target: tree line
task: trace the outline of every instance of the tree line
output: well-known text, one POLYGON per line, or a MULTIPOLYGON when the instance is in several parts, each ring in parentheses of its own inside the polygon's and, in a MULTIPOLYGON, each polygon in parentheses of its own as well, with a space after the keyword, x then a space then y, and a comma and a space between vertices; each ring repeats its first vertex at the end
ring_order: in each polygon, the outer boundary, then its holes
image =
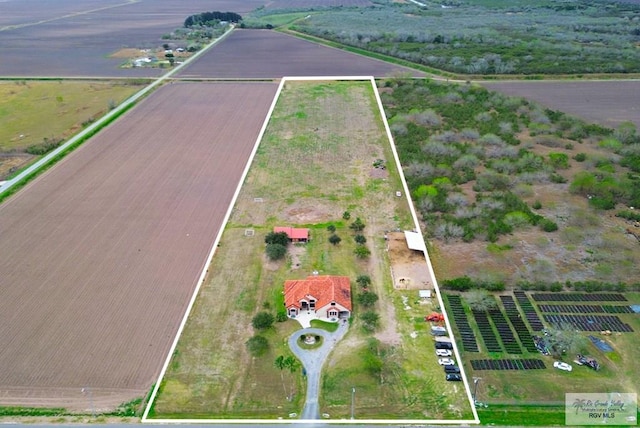
POLYGON ((236 23, 242 21, 242 16, 236 13, 232 12, 227 12, 213 11, 211 12, 205 12, 197 14, 191 15, 185 19, 184 26, 188 28, 195 26, 213 26, 221 21, 231 22, 236 23))

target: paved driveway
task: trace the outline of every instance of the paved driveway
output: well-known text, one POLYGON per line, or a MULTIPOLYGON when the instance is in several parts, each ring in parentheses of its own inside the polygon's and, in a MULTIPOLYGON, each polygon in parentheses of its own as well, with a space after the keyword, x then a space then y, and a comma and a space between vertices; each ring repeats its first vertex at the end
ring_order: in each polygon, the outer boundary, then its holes
POLYGON ((289 339, 289 345, 291 349, 301 362, 307 374, 307 394, 305 404, 302 412, 301 419, 308 420, 320 419, 318 400, 320 388, 320 377, 322 368, 327 357, 331 351, 343 337, 348 329, 348 322, 341 321, 338 329, 334 332, 329 332, 325 330, 314 328, 307 328, 296 331, 289 339), (298 345, 298 338, 304 334, 311 334, 318 335, 323 337, 323 342, 320 347, 310 350, 301 349, 298 345))

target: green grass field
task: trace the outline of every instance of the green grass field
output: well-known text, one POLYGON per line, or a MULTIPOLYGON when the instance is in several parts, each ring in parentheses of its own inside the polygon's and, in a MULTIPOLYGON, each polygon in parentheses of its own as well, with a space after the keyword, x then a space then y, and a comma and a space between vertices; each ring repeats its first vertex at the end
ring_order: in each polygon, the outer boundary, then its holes
POLYGON ((0 81, 0 156, 0 178, 25 166, 34 157, 25 152, 29 147, 43 144, 46 139, 50 141, 61 141, 67 139, 123 101, 140 89, 140 85, 120 82, 64 81, 35 81, 31 80, 13 81, 0 81))

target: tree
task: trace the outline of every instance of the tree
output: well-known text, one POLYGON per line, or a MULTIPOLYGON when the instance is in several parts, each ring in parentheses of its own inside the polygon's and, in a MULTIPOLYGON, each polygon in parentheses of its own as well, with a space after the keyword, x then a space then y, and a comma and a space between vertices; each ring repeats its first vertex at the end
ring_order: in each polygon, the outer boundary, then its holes
POLYGON ((257 357, 262 356, 268 350, 269 346, 268 340, 264 337, 259 335, 255 335, 245 342, 245 344, 249 352, 252 356, 257 357))
POLYGON ((260 330, 264 330, 270 328, 273 324, 275 320, 274 316, 268 312, 260 312, 253 317, 252 321, 252 325, 255 329, 260 330))
POLYGON ((359 294, 357 299, 360 304, 365 307, 370 307, 374 305, 378 300, 378 295, 372 292, 366 291, 364 292, 359 294))
POLYGON ((561 357, 564 353, 571 355, 577 354, 585 345, 586 339, 569 324, 561 324, 557 326, 547 329, 548 335, 546 339, 550 352, 556 357, 561 357))
POLYGON ((366 243, 367 241, 365 236, 361 234, 358 234, 354 236, 354 239, 356 243, 361 244, 361 245, 366 243))
POLYGON ((287 251, 286 247, 280 244, 267 244, 265 251, 267 255, 270 260, 278 260, 282 259, 285 255, 287 251))
POLYGON ((359 286, 363 288, 367 288, 371 283, 371 278, 367 275, 359 275, 356 280, 356 282, 359 286))
POLYGON ((279 369, 280 371, 281 380, 284 392, 287 399, 289 399, 289 395, 287 392, 286 385, 284 380, 284 376, 283 374, 284 370, 287 366, 286 358, 282 355, 279 355, 276 359, 274 363, 275 367, 279 369))
POLYGON ((287 246, 289 241, 288 236, 285 232, 269 232, 265 237, 265 243, 268 244, 279 244, 286 247, 287 246))
POLYGON ((299 366, 299 363, 297 359, 292 356, 289 356, 285 358, 285 366, 289 371, 291 375, 291 382, 292 382, 290 390, 290 399, 293 399, 294 389, 295 378, 293 375, 297 370, 299 366))
POLYGON ((365 227, 365 225, 362 220, 358 217, 354 220, 354 221, 349 227, 356 232, 361 232, 365 227))
POLYGON ((477 311, 483 312, 489 310, 497 308, 497 303, 493 295, 489 294, 486 290, 482 289, 474 289, 465 293, 464 298, 472 310, 477 311))
POLYGON ((360 319, 362 320, 364 328, 369 331, 374 331, 378 327, 379 323, 379 316, 376 312, 372 311, 366 311, 360 315, 360 319))
POLYGON ((362 245, 357 245, 355 249, 354 250, 354 254, 359 258, 363 259, 369 257, 371 253, 369 249, 366 246, 362 245))
POLYGON ((336 234, 332 234, 328 239, 328 240, 332 245, 336 245, 340 243, 341 242, 341 238, 337 235, 336 234))

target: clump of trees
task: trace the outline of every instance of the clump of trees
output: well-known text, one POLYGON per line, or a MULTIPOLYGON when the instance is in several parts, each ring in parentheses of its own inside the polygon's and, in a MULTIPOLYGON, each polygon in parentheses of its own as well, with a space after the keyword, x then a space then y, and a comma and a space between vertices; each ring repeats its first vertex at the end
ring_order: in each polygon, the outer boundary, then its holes
POLYGON ((215 11, 211 12, 207 12, 191 15, 184 20, 184 27, 188 28, 196 26, 216 26, 222 21, 236 23, 242 21, 242 16, 233 12, 226 12, 215 11))
POLYGON ((28 146, 25 151, 30 154, 38 156, 43 155, 55 149, 61 145, 64 140, 61 138, 52 138, 44 137, 43 142, 39 144, 28 146))
POLYGON ((265 244, 266 242, 265 252, 268 258, 273 261, 278 260, 284 258, 287 252, 287 248, 289 241, 287 234, 284 232, 269 232, 265 237, 265 244))
POLYGON ((443 288, 451 290, 465 292, 474 289, 481 289, 493 292, 494 291, 505 291, 505 283, 500 281, 494 282, 485 281, 477 279, 473 279, 467 276, 458 277, 458 278, 442 280, 441 284, 443 288))

